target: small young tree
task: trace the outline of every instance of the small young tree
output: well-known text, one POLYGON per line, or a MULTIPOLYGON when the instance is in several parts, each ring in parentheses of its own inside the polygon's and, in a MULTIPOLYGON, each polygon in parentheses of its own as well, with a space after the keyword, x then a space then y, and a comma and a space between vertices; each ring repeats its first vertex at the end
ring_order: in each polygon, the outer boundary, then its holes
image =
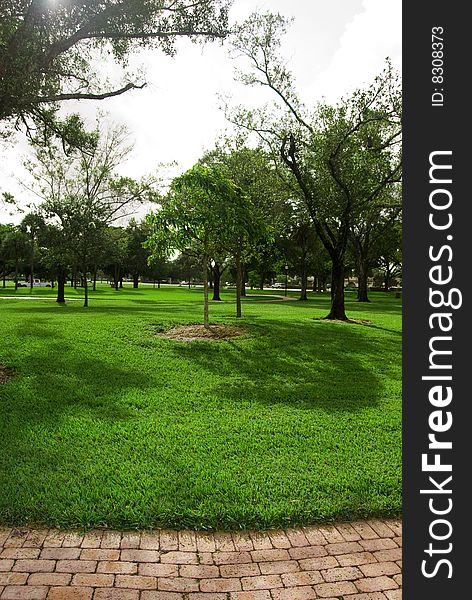
MULTIPOLYGON (((177 250, 182 252, 191 247, 198 256, 203 270, 204 284, 204 327, 209 329, 209 313, 208 272, 211 261, 223 245, 235 251, 237 258, 239 245, 251 229, 251 202, 234 183, 222 175, 218 168, 195 165, 194 167, 173 181, 168 194, 162 204, 161 208, 148 216, 148 222, 152 227, 152 232, 145 246, 151 250, 151 260, 168 256, 177 250)), ((240 285, 237 295, 240 304, 240 285)))

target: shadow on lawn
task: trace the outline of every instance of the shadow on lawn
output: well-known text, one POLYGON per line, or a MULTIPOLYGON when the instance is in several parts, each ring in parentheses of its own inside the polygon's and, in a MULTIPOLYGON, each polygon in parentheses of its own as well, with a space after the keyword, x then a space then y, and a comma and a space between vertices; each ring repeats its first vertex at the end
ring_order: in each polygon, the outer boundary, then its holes
POLYGON ((20 335, 26 335, 27 347, 15 369, 17 377, 0 390, 0 454, 3 458, 0 473, 0 494, 10 498, 5 506, 0 500, 0 520, 16 524, 28 521, 28 515, 42 509, 40 494, 35 500, 39 505, 31 505, 31 489, 49 485, 44 483, 45 478, 60 481, 67 489, 68 481, 61 479, 63 470, 68 473, 83 473, 78 478, 94 477, 93 447, 99 442, 95 430, 89 431, 89 424, 94 421, 104 421, 112 426, 118 423, 132 423, 138 416, 135 408, 120 402, 121 394, 130 389, 144 389, 152 385, 151 377, 126 365, 116 366, 96 357, 88 358, 85 353, 78 354, 70 351, 75 340, 68 340, 54 324, 41 320, 35 323, 24 323, 18 328, 20 335), (18 515, 13 510, 17 503, 22 506, 18 515))
POLYGON ((95 418, 119 420, 131 418, 135 414, 119 402, 120 393, 132 388, 145 388, 152 385, 151 378, 142 372, 131 369, 127 365, 117 366, 96 357, 89 358, 85 355, 70 351, 75 341, 64 336, 57 324, 45 319, 20 323, 17 327, 19 338, 28 340, 27 352, 22 355, 21 364, 17 365, 18 384, 14 391, 14 403, 5 403, 3 414, 20 415, 22 420, 28 419, 29 422, 54 422, 58 420, 71 409, 75 411, 92 411, 95 418), (47 337, 47 345, 40 344, 47 337), (34 406, 30 405, 34 398, 34 406))
POLYGON ((285 323, 259 320, 251 328, 252 334, 250 338, 218 342, 195 342, 190 344, 171 342, 172 350, 178 357, 194 364, 196 369, 203 369, 224 381, 211 388, 212 395, 235 402, 253 401, 265 404, 283 404, 302 409, 318 408, 330 412, 354 412, 377 404, 383 386, 381 376, 393 368, 386 364, 377 369, 382 358, 382 352, 388 354, 401 348, 396 339, 383 338, 381 342, 357 325, 315 322, 297 323, 285 323))
POLYGON ((203 306, 191 301, 184 302, 180 301, 177 303, 171 300, 143 300, 125 299, 121 304, 115 304, 108 299, 101 299, 100 304, 94 304, 92 299, 88 308, 84 308, 81 302, 71 301, 62 306, 49 302, 44 301, 44 305, 39 302, 22 303, 21 306, 15 305, 14 309, 16 313, 32 314, 30 313, 38 314, 42 313, 51 315, 55 313, 67 314, 67 311, 73 311, 74 318, 81 314, 85 317, 95 314, 106 313, 140 313, 148 311, 154 315, 159 308, 165 309, 167 313, 172 312, 187 312, 191 309, 199 313, 203 313, 203 306))

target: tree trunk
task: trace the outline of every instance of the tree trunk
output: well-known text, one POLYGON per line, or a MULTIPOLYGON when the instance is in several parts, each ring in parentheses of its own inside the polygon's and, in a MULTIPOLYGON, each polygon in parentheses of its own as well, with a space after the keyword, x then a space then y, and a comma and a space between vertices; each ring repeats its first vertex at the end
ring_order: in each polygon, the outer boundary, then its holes
POLYGON ((15 287, 15 291, 17 291, 18 287, 18 269, 19 271, 18 264, 18 258, 16 258, 15 261, 15 274, 14 279, 15 287))
POLYGON ((329 314, 325 317, 326 319, 341 320, 347 320, 347 317, 345 313, 344 292, 344 263, 340 260, 332 260, 331 281, 331 309, 329 314))
POLYGON ((358 283, 357 302, 371 302, 368 298, 368 265, 364 259, 360 258, 358 261, 358 283))
POLYGON ((241 279, 240 282, 240 293, 241 297, 246 297, 246 289, 245 285, 246 275, 246 266, 242 264, 241 263, 240 269, 241 273, 240 274, 241 279))
POLYGON ((3 288, 7 287, 6 286, 6 265, 4 265, 3 278, 3 288))
POLYGON ((243 284, 243 267, 240 260, 239 253, 236 256, 236 317, 239 318, 241 317, 241 300, 243 284))
POLYGON ((387 262, 384 279, 384 288, 387 293, 389 291, 390 283, 390 267, 388 263, 387 262))
POLYGON ((315 276, 313 278, 313 282, 312 291, 314 292, 319 291, 319 278, 315 276))
POLYGON ((57 279, 57 297, 56 302, 62 304, 66 303, 65 302, 65 290, 66 276, 63 270, 61 268, 58 272, 57 279))
POLYGON ((115 265, 114 272, 114 287, 117 292, 119 288, 119 269, 117 265, 115 265))
POLYGON ((160 289, 161 285, 161 281, 159 277, 157 284, 158 284, 158 289, 160 289))
POLYGON ((120 274, 119 283, 119 288, 122 289, 123 287, 123 278, 120 274))
POLYGON ((133 287, 134 289, 138 289, 139 283, 139 275, 137 274, 133 274, 133 287))
POLYGON ((213 269, 210 263, 208 270, 208 275, 209 289, 212 290, 213 290, 214 285, 213 278, 213 269))
POLYGON ((30 263, 30 291, 32 291, 34 286, 34 267, 33 250, 32 252, 32 257, 30 263))
POLYGON ((83 279, 84 283, 84 307, 88 307, 88 288, 87 273, 88 272, 84 271, 83 279))
POLYGON ((301 273, 301 292, 299 300, 304 301, 308 301, 307 294, 307 285, 308 285, 307 281, 308 277, 306 265, 306 252, 303 252, 302 256, 301 273))
POLYGON ((215 301, 221 301, 220 294, 220 286, 221 276, 220 265, 216 262, 212 269, 213 273, 213 295, 212 300, 215 301))
POLYGON ((96 291, 97 275, 97 268, 95 265, 93 272, 93 291, 96 291))
POLYGON ((260 283, 259 288, 260 290, 264 290, 265 274, 266 273, 262 273, 261 275, 260 273, 260 283))
POLYGON ((208 281, 208 260, 205 256, 203 270, 204 279, 203 283, 204 291, 204 328, 209 330, 209 297, 208 288, 209 290, 208 281))

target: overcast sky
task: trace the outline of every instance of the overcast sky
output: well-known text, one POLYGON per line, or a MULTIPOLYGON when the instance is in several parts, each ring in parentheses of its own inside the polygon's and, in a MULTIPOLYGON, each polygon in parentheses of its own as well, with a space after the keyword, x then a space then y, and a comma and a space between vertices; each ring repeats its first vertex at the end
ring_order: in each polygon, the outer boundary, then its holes
MULTIPOLYGON (((135 145, 134 150, 121 173, 137 177, 156 172, 159 163, 177 160, 181 171, 191 167, 205 150, 212 148, 216 139, 228 126, 220 107, 219 94, 232 97, 232 103, 253 106, 259 99, 257 90, 251 91, 233 81, 233 72, 236 62, 228 57, 226 48, 217 43, 199 46, 182 39, 178 45, 178 54, 171 58, 157 52, 144 51, 131 58, 131 70, 145 69, 147 85, 144 89, 131 91, 122 96, 99 102, 82 101, 67 104, 68 112, 79 112, 93 125, 97 109, 105 111, 110 122, 127 125, 135 145)), ((231 16, 232 21, 241 21, 255 10, 277 12, 295 19, 285 40, 282 51, 295 75, 297 90, 305 104, 309 106, 324 98, 333 103, 353 89, 370 83, 385 65, 385 58, 390 57, 395 67, 401 70, 401 0, 264 0, 234 0, 231 16)), ((33 198, 19 186, 17 179, 26 180, 28 176, 21 164, 29 149, 21 135, 16 144, 0 144, 0 191, 10 191, 27 203, 33 198)), ((2 222, 18 222, 19 216, 11 216, 0 206, 2 222)))

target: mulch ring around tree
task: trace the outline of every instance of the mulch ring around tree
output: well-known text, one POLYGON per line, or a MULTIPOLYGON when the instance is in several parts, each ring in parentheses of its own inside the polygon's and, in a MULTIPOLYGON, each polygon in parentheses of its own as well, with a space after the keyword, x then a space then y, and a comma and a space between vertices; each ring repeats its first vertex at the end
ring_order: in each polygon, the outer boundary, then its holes
POLYGON ((13 378, 13 372, 5 366, 1 364, 0 365, 0 385, 5 383, 9 381, 9 380, 13 378))
POLYGON ((344 320, 336 319, 328 319, 324 317, 314 317, 313 320, 322 322, 337 323, 355 324, 364 325, 372 325, 373 323, 372 321, 363 319, 349 319, 349 318, 344 320))
POLYGON ((177 326, 167 330, 158 333, 158 336, 179 341, 189 342, 201 340, 214 341, 223 340, 242 336, 247 334, 247 330, 241 327, 236 326, 219 324, 210 326, 208 330, 202 325, 194 324, 192 325, 185 325, 177 326))

